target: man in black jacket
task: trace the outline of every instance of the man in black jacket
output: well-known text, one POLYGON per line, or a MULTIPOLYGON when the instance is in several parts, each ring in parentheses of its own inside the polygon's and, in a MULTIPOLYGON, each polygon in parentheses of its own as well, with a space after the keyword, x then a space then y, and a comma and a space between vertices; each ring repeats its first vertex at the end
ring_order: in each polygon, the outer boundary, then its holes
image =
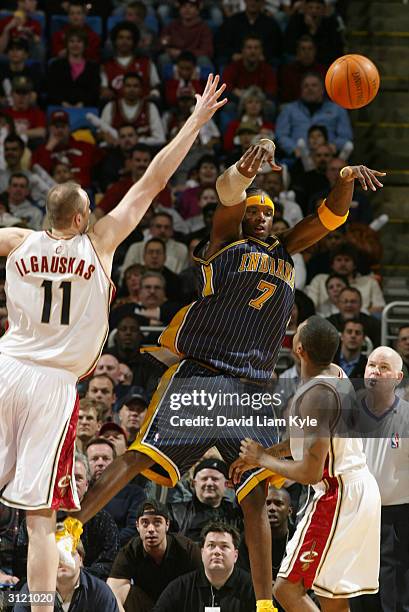
POLYGON ((168 585, 153 608, 153 612, 189 612, 205 610, 223 610, 223 612, 248 612, 255 609, 255 599, 250 574, 236 567, 240 537, 238 531, 233 527, 217 522, 208 524, 203 531, 201 549, 202 554, 203 568, 181 576, 168 585))
POLYGON ((363 378, 367 361, 366 356, 362 354, 362 350, 365 338, 364 324, 358 319, 350 319, 343 322, 340 339, 341 339, 340 346, 333 362, 342 368, 349 378, 363 378))
POLYGON ((194 493, 191 501, 174 503, 169 505, 175 530, 196 542, 200 542, 202 529, 210 522, 220 521, 238 528, 241 532, 243 528, 241 511, 238 507, 225 497, 226 489, 226 482, 228 478, 228 468, 224 461, 212 458, 202 460, 195 468, 193 476, 193 485, 194 493))

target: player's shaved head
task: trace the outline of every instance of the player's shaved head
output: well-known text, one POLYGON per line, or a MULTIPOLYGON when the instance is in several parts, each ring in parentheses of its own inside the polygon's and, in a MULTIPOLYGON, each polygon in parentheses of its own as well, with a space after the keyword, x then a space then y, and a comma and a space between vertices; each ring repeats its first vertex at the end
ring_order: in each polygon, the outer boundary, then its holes
POLYGON ((403 361, 399 353, 390 347, 386 346, 379 346, 372 351, 368 358, 368 363, 373 361, 379 363, 384 362, 390 365, 391 369, 398 373, 402 371, 403 361))
POLYGON ((48 192, 46 203, 46 208, 49 221, 52 228, 59 230, 67 229, 71 226, 74 216, 79 213, 84 214, 87 209, 89 202, 86 192, 82 189, 80 185, 74 182, 68 182, 56 185, 48 192))
POLYGON ((317 315, 313 315, 301 324, 298 328, 296 336, 297 340, 301 343, 302 347, 307 354, 310 361, 319 366, 324 366, 328 365, 332 362, 339 345, 339 334, 335 327, 327 320, 317 315))

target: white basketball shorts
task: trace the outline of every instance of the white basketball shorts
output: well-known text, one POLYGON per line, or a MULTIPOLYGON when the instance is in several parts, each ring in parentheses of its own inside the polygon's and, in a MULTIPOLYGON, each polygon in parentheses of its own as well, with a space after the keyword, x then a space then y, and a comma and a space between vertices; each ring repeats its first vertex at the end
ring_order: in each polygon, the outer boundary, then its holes
POLYGON ((77 378, 72 373, 19 360, 0 354, 0 500, 6 505, 27 510, 37 510, 46 508, 72 510, 80 507, 74 479, 74 457, 76 428, 78 417, 79 402, 76 389, 77 378))
POLYGON ((377 592, 380 560, 380 522, 381 504, 378 485, 366 466, 365 468, 332 478, 327 478, 315 487, 316 491, 313 500, 299 524, 293 537, 288 544, 285 556, 281 564, 278 576, 293 582, 302 581, 306 590, 313 589, 317 595, 328 598, 348 598, 377 592))

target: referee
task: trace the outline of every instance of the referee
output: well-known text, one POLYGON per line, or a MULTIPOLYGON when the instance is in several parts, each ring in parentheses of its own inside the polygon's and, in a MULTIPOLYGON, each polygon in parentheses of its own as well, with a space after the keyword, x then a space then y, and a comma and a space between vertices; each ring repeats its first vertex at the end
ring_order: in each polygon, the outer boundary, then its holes
POLYGON ((367 457, 368 467, 376 479, 380 490, 382 503, 381 526, 381 555, 379 595, 360 598, 361 610, 365 612, 409 612, 409 403, 399 398, 395 391, 403 377, 402 368, 402 360, 398 353, 389 347, 381 346, 374 350, 369 357, 365 372, 365 389, 360 397, 360 419, 365 453, 367 457))

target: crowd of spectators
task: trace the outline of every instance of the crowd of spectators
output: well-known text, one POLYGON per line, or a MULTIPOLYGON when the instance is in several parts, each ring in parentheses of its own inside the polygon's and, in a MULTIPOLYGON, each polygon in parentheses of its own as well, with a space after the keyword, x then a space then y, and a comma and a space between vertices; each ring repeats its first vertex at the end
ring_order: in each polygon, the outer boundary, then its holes
MULTIPOLYGON (((93 376, 79 385, 80 402, 75 473, 80 500, 116 456, 123 454, 141 427, 160 375, 139 349, 153 343, 178 310, 196 298, 196 281, 193 251, 210 230, 218 198, 214 183, 221 170, 238 160, 248 146, 263 137, 275 139, 282 174, 262 169, 254 184, 266 190, 275 201, 275 233, 287 229, 312 212, 327 195, 354 148, 349 113, 326 98, 323 80, 328 65, 344 51, 343 3, 332 0, 206 0, 111 0, 92 2, 77 0, 3 0, 0 13, 0 227, 18 225, 36 230, 48 227, 45 211, 46 191, 55 184, 75 180, 89 193, 94 221, 109 213, 146 170, 154 154, 175 135, 186 120, 211 71, 218 71, 227 85, 227 104, 204 129, 169 184, 160 192, 138 226, 116 252, 112 276, 119 288, 110 313, 110 335, 93 376)), ((138 475, 86 525, 72 574, 59 570, 58 589, 64 609, 105 610, 153 611, 213 609, 248 612, 254 605, 241 513, 227 485, 228 469, 214 449, 169 493, 138 475)), ((378 275, 382 247, 375 232, 367 228, 373 219, 369 197, 356 185, 348 223, 302 254, 295 254, 296 298, 284 345, 287 369, 280 367, 276 384, 287 405, 300 379, 299 364, 291 349, 291 337, 298 324, 314 312, 328 318, 341 333, 336 361, 352 379, 363 378, 368 353, 380 343, 380 315, 385 304, 378 275), (372 233, 373 253, 362 249, 353 237, 362 226, 372 233)), ((23 512, 0 506, 0 583, 21 586, 26 580, 27 533, 23 512)), ((273 541, 273 571, 274 577, 305 502, 306 488, 290 483, 284 491, 269 490, 268 505, 273 541)), ((403 326, 396 347, 403 359, 405 378, 409 367, 409 326, 403 326)), ((7 324, 4 265, 0 266, 0 336, 7 324)))

